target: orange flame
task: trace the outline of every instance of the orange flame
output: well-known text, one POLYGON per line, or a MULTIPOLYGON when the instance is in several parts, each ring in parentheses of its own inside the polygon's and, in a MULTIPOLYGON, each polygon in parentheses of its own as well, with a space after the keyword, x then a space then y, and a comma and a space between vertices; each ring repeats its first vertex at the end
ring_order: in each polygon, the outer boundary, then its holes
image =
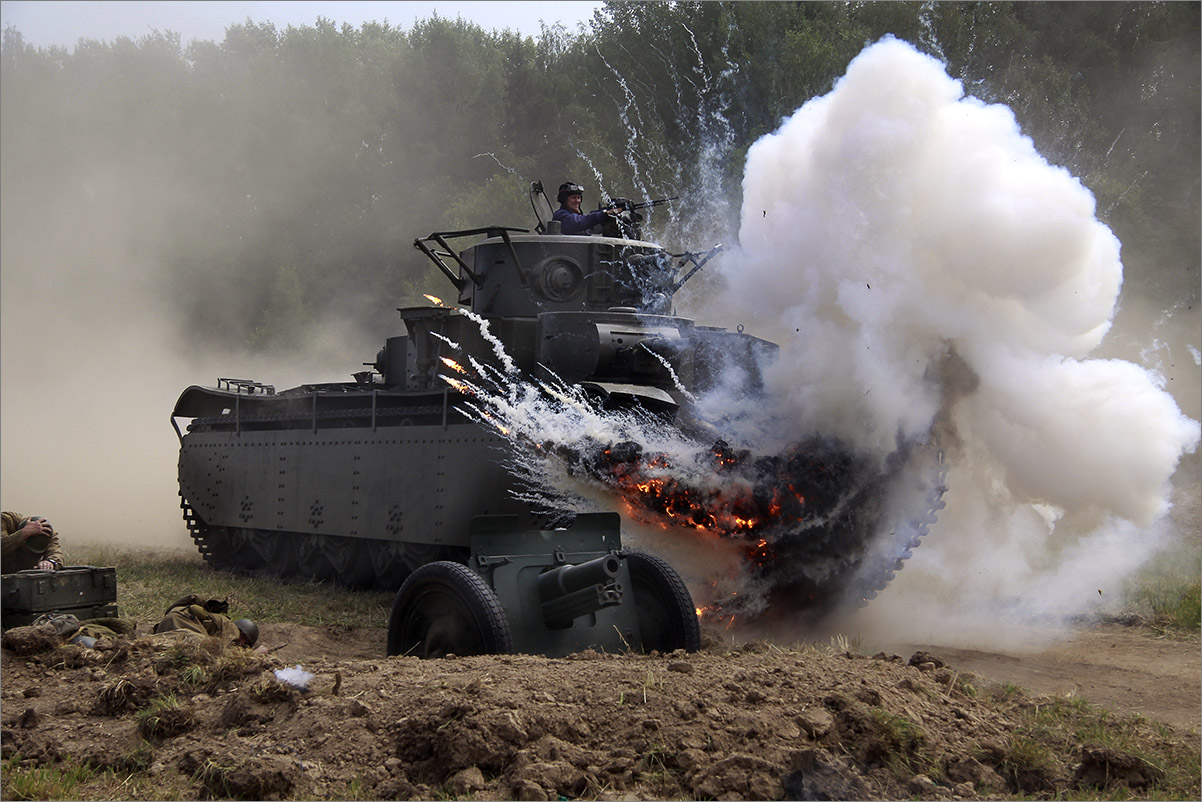
POLYGON ((484 419, 504 436, 508 436, 511 430, 494 417, 486 413, 480 413, 484 419))
POLYGON ((441 361, 447 366, 461 374, 466 374, 467 373, 466 369, 453 360, 448 357, 440 357, 441 361))
POLYGON ((435 296, 428 294, 423 294, 423 296, 433 304, 437 306, 441 307, 445 305, 443 301, 439 298, 435 296))
POLYGON ((472 388, 467 384, 457 379, 440 374, 439 377, 457 391, 466 394, 472 394, 472 388))

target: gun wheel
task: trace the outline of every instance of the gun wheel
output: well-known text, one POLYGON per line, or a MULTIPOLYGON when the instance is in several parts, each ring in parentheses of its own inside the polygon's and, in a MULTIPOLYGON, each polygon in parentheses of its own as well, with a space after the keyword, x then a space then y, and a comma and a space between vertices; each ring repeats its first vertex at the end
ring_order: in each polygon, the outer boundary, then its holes
POLYGON ((463 564, 447 561, 438 561, 421 566, 406 579, 395 596, 389 622, 387 655, 410 655, 425 658, 444 657, 449 654, 464 656, 512 652, 512 642, 509 623, 494 591, 480 576, 463 564))
POLYGON ((624 554, 629 569, 643 650, 647 652, 655 650, 665 654, 680 648, 693 653, 700 648, 700 633, 696 611, 690 593, 679 575, 666 561, 646 553, 629 551, 624 554))

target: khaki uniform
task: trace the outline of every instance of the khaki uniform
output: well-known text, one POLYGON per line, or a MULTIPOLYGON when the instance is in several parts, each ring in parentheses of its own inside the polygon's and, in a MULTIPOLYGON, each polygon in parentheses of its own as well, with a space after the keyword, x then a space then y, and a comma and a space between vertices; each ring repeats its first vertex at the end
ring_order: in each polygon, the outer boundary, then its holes
POLYGON ((110 638, 115 639, 120 636, 133 636, 136 632, 136 621, 113 617, 88 619, 81 621, 70 613, 46 613, 33 622, 33 626, 49 623, 53 626, 60 637, 66 642, 71 642, 80 635, 95 638, 110 638))
POLYGON ((0 527, 2 531, 0 538, 0 571, 8 573, 35 568, 41 560, 51 560, 61 567, 62 563, 62 553, 57 532, 52 532, 49 545, 43 553, 32 551, 25 542, 20 533, 29 516, 4 510, 0 515, 0 527))
POLYGON ((222 614, 207 611, 201 604, 191 604, 172 607, 154 628, 153 633, 179 632, 179 637, 185 637, 201 639, 209 637, 219 637, 222 643, 237 645, 242 634, 232 619, 222 614))

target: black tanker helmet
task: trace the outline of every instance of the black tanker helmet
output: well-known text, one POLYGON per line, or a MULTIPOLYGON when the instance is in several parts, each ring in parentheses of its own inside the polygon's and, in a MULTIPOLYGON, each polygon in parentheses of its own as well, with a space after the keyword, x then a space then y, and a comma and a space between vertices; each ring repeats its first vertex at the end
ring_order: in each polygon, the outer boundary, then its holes
POLYGON ((584 188, 576 183, 570 181, 560 185, 556 202, 563 204, 569 195, 575 194, 579 194, 583 196, 584 188))

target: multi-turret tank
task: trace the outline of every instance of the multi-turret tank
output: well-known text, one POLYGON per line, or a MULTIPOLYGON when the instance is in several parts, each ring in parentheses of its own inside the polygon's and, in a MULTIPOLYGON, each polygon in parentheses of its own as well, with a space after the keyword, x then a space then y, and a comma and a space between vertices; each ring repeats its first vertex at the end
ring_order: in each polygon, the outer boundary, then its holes
POLYGON ((746 333, 701 325, 673 313, 673 295, 717 252, 673 254, 640 236, 636 203, 606 220, 602 230, 584 236, 560 234, 540 185, 532 184, 530 198, 539 222, 533 231, 499 226, 433 233, 414 242, 458 291, 457 303, 400 308, 404 331, 388 338, 374 360, 349 381, 304 385, 281 391, 261 382, 221 377, 215 387, 189 386, 176 402, 171 419, 180 441, 179 484, 185 523, 205 560, 218 567, 397 590, 389 626, 388 653, 427 656, 514 651, 561 655, 584 648, 652 650, 695 649, 700 645, 697 615, 688 590, 677 572, 660 557, 623 548, 618 514, 580 513, 566 528, 513 493, 515 478, 503 459, 510 442, 465 410, 465 390, 439 379, 443 359, 490 361, 499 342, 516 369, 534 378, 550 376, 579 388, 601 408, 637 406, 671 423, 684 424, 690 398, 713 385, 727 365, 738 364, 755 385, 760 364, 777 346, 746 333))

